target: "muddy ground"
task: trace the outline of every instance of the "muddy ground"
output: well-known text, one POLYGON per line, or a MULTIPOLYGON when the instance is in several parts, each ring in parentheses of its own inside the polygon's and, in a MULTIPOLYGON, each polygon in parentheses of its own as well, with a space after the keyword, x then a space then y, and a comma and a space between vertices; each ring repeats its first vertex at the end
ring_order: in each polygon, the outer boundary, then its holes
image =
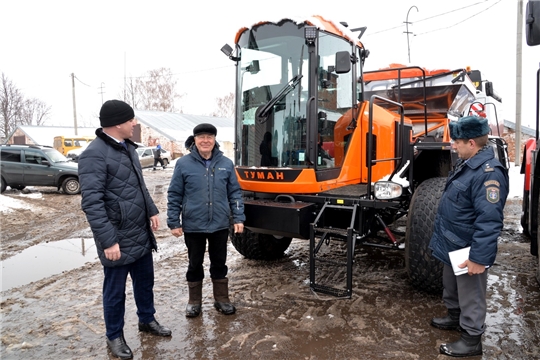
MULTIPOLYGON (((310 291, 308 241, 294 239, 284 259, 271 262, 246 261, 231 244, 228 258, 231 298, 237 307, 237 315, 225 316, 214 310, 209 278, 205 279, 202 317, 187 320, 183 314, 188 295, 185 279, 187 255, 183 240, 172 237, 165 224, 166 192, 172 169, 145 172, 147 184, 161 212, 161 229, 156 232, 160 249, 155 255, 155 302, 158 320, 173 330, 172 338, 159 338, 137 332, 136 309, 128 282, 125 336, 137 359, 445 359, 437 353, 440 343, 459 338, 458 332, 437 330, 429 325, 431 317, 446 312, 440 296, 428 295, 412 288, 407 280, 403 252, 359 247, 355 254, 353 295, 351 299, 340 299, 310 291)), ((1 292, 1 359, 110 359, 105 342, 101 297, 102 267, 95 260, 81 267, 1 292)), ((487 328, 484 338, 484 355, 476 359, 540 359, 540 337, 540 290, 534 276, 536 260, 529 253, 529 244, 519 228, 520 200, 509 199, 506 211, 506 219, 496 264, 490 271, 487 328)), ((80 196, 67 196, 52 189, 32 188, 21 191, 27 194, 37 193, 36 197, 21 197, 19 191, 9 189, 2 195, 33 203, 33 210, 16 210, 1 214, 1 260, 6 260, 37 244, 75 238, 92 238, 80 205, 80 196)), ((323 276, 329 281, 341 271, 336 266, 323 276)))

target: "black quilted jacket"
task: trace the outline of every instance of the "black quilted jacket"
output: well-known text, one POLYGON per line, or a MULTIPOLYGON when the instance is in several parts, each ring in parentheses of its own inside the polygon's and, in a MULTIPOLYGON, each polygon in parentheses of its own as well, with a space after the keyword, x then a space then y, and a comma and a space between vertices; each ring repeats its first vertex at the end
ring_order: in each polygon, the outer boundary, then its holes
POLYGON ((159 213, 147 189, 143 178, 141 166, 135 149, 137 145, 127 139, 127 150, 103 132, 101 128, 96 130, 96 137, 82 154, 79 159, 79 175, 82 197, 82 209, 85 213, 94 236, 99 257, 103 266, 111 267, 125 265, 133 262, 157 248, 156 240, 151 229, 149 218, 159 213), (115 262, 105 259, 104 249, 112 246, 119 242, 122 258, 115 262))

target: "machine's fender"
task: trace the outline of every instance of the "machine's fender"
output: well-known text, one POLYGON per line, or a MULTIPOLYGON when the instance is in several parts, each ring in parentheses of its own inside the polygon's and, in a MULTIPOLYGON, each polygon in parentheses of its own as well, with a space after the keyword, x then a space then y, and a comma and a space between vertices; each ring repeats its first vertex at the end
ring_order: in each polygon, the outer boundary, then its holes
POLYGON ((523 161, 524 169, 520 172, 525 174, 524 179, 524 191, 529 191, 531 183, 531 171, 532 155, 532 151, 536 150, 536 140, 532 138, 527 140, 524 147, 524 152, 523 161))

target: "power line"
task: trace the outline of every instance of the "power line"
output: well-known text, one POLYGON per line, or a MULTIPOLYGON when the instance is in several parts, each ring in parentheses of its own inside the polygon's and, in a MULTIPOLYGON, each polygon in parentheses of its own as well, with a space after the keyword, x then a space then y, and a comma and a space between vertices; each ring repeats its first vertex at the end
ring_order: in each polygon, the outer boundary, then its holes
POLYGON ((460 8, 448 11, 444 13, 439 14, 423 19, 421 19, 415 22, 420 22, 432 19, 437 17, 446 15, 451 13, 456 12, 481 4, 481 3, 489 1, 490 0, 483 0, 485 1, 475 3, 470 5, 465 6, 460 8))
POLYGON ((75 80, 76 79, 82 84, 88 87, 92 87, 91 86, 81 81, 81 80, 76 77, 78 76, 74 76, 75 80))
MULTIPOLYGON (((415 21, 415 23, 430 20, 434 18, 446 15, 466 9, 489 1, 491 0, 483 0, 485 1, 478 2, 455 9, 429 17, 415 21)), ((489 9, 497 4, 503 0, 499 0, 492 5, 469 17, 459 22, 445 28, 441 28, 436 30, 433 30, 418 34, 414 34, 417 36, 453 27, 489 9)), ((367 33, 366 37, 390 31, 401 28, 405 26, 404 24, 400 24, 400 25, 378 31, 367 33)))
POLYGON ((471 19, 488 10, 503 0, 498 0, 497 2, 486 8, 472 15, 467 18, 452 25, 445 27, 417 34, 415 35, 420 36, 426 34, 443 30, 451 28, 471 19))

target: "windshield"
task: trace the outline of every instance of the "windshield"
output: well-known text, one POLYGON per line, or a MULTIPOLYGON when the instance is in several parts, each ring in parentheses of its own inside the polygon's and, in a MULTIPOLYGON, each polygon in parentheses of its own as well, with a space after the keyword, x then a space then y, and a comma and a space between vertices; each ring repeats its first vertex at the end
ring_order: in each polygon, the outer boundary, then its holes
POLYGON ((54 149, 43 149, 43 152, 48 156, 51 161, 55 163, 62 162, 66 162, 71 161, 70 159, 66 158, 63 154, 58 151, 54 149))
POLYGON ((303 72, 307 70, 308 53, 302 29, 290 22, 286 22, 280 25, 268 24, 252 29, 243 33, 239 41, 241 60, 237 80, 240 87, 240 96, 237 127, 237 138, 242 139, 241 150, 237 155, 237 164, 244 166, 295 166, 304 161, 305 138, 306 124, 307 76, 303 76, 303 72))
MULTIPOLYGON (((352 72, 338 75, 333 71, 336 51, 351 51, 352 45, 345 40, 320 31, 315 79, 310 79, 317 82, 317 111, 310 121, 317 130, 318 138, 311 141, 318 146, 316 164, 307 162, 306 145, 308 141, 306 107, 309 96, 309 54, 304 35, 303 25, 298 25, 290 21, 284 21, 277 24, 266 23, 243 32, 238 41, 240 59, 237 74, 237 83, 239 88, 236 114, 237 118, 236 127, 237 146, 236 163, 241 166, 282 167, 304 167, 308 166, 329 167, 341 166, 334 161, 334 128, 336 124, 351 107, 355 98, 352 91, 352 72), (316 117, 320 110, 324 111, 325 116, 316 117)), ((339 145, 344 149, 345 139, 341 138, 339 145)), ((346 150, 341 150, 340 163, 346 150)), ((350 117, 343 121, 349 125, 350 117)))

